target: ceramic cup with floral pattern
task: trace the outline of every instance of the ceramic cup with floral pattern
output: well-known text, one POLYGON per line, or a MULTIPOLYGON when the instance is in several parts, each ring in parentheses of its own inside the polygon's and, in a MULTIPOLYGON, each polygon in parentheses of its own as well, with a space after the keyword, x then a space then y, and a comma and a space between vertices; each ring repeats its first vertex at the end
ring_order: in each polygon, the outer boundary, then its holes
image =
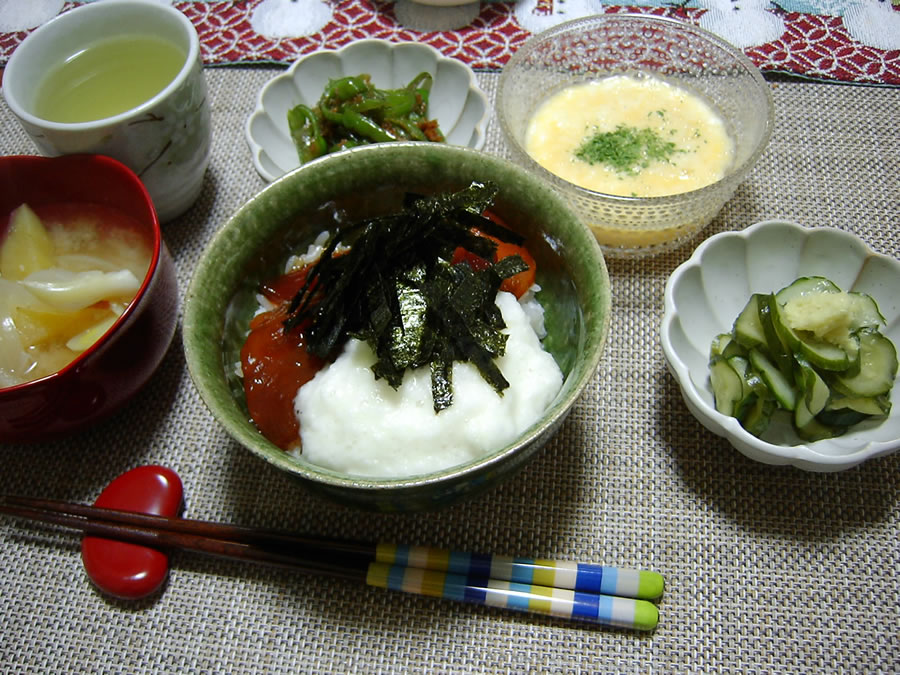
MULTIPOLYGON (((210 112, 197 32, 186 16, 173 7, 145 0, 106 0, 80 6, 61 14, 36 30, 23 41, 11 56, 3 76, 3 94, 10 108, 42 154, 48 156, 83 153, 108 155, 124 163, 140 177, 150 194, 161 222, 170 221, 184 213, 199 196, 209 160, 211 135, 210 112), (131 46, 148 37, 168 42, 178 53, 170 75, 165 75, 159 89, 121 112, 100 113, 99 118, 59 122, 41 108, 42 82, 55 68, 84 54, 88 48, 117 38, 131 46)), ((104 56, 105 61, 98 57, 97 71, 117 57, 104 56)), ((136 67, 133 78, 149 77, 136 67)), ((78 76, 88 80, 95 75, 89 70, 78 76)))

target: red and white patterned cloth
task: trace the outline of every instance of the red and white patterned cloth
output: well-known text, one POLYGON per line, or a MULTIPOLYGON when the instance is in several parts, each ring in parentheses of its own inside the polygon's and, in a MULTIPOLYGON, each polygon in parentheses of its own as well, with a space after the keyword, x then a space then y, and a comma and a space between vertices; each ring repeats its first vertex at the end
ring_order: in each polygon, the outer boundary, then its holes
MULTIPOLYGON (((396 41, 423 41, 479 70, 498 70, 530 35, 562 21, 593 13, 650 13, 698 24, 736 43, 762 71, 790 73, 816 79, 900 86, 900 6, 891 5, 891 0, 689 0, 679 1, 649 0, 642 6, 605 5, 598 0, 519 0, 515 2, 481 2, 466 6, 471 15, 464 26, 441 30, 414 29, 401 20, 403 12, 437 12, 434 8, 411 4, 408 0, 187 0, 171 2, 192 20, 202 40, 204 61, 208 64, 267 62, 289 63, 299 56, 323 48, 337 48, 360 38, 373 37, 396 41)), ((0 63, 4 63, 33 27, 17 27, 0 15, 0 63)), ((55 14, 80 3, 49 0, 21 0, 30 3, 28 14, 35 18, 42 4, 55 14)))

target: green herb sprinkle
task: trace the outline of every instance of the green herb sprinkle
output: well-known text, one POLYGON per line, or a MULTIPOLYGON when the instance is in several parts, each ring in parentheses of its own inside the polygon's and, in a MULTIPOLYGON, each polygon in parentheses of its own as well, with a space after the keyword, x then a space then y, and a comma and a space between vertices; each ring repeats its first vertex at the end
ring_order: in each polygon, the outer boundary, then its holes
POLYGON ((678 148, 674 142, 664 140, 655 130, 648 128, 639 129, 635 127, 620 124, 612 132, 596 132, 582 143, 574 153, 577 158, 590 164, 604 164, 620 173, 635 175, 654 162, 669 162, 673 155, 685 151, 678 148))

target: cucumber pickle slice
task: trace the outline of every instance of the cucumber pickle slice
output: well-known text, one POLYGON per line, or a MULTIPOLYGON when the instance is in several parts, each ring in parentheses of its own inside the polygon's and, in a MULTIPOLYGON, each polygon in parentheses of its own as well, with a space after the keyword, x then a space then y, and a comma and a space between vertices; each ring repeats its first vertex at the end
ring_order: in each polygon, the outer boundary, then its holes
POLYGON ((759 300, 765 296, 758 294, 753 294, 745 307, 736 320, 733 327, 733 332, 734 340, 747 349, 761 346, 766 344, 766 337, 758 315, 759 300))
POLYGON ((852 376, 837 375, 833 382, 833 388, 846 396, 857 397, 874 397, 891 392, 898 366, 897 352, 893 343, 879 332, 865 328, 859 335, 859 372, 852 376))
POLYGON ((797 395, 794 389, 793 381, 788 379, 759 349, 752 349, 749 355, 751 363, 767 386, 775 399, 782 408, 791 411, 796 408, 797 395))
POLYGON ((787 286, 778 291, 775 295, 779 303, 783 305, 796 298, 801 296, 824 293, 840 293, 841 289, 835 284, 826 278, 818 276, 799 278, 787 286))

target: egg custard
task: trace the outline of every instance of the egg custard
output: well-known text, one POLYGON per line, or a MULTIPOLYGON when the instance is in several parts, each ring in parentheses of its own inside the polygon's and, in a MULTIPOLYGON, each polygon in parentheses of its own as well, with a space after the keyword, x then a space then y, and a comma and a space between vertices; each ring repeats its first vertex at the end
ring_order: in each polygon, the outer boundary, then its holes
POLYGON ((656 78, 619 75, 569 86, 558 92, 541 105, 530 121, 525 138, 526 151, 546 169, 570 182, 594 191, 623 196, 650 197, 676 194, 700 188, 715 182, 723 176, 733 161, 734 145, 719 114, 698 96, 656 78))

